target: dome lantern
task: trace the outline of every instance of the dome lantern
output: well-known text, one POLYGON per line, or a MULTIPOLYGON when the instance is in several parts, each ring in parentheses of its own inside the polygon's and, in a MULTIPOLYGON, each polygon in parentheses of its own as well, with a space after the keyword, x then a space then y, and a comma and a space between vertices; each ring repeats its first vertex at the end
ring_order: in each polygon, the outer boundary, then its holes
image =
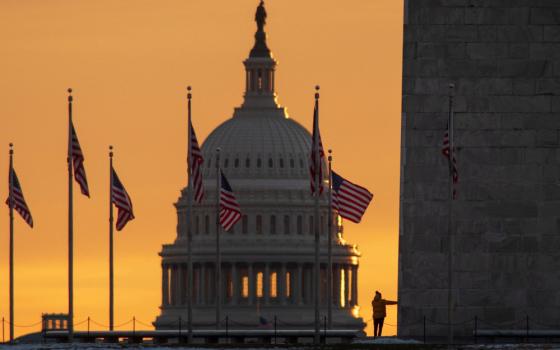
POLYGON ((263 30, 266 23, 267 14, 264 5, 264 1, 261 1, 255 13, 255 21, 257 25, 257 30, 255 34, 255 43, 250 52, 249 56, 244 62, 246 73, 246 82, 245 99, 243 105, 244 108, 277 108, 275 89, 275 68, 277 63, 266 43, 266 32, 263 30))

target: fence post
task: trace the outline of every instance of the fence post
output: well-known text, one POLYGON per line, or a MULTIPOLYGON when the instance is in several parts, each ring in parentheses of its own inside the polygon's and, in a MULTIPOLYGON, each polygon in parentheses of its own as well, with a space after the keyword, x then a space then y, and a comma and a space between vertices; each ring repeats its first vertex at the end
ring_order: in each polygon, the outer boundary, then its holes
POLYGON ((277 344, 277 317, 275 314, 274 319, 274 342, 276 346, 277 344))
POLYGON ((529 317, 530 316, 526 315, 526 342, 529 342, 529 317))
POLYGON ((424 314, 423 319, 423 343, 426 344, 426 317, 424 314))
POLYGON ((478 319, 476 315, 475 314, 474 323, 474 343, 477 344, 478 328, 478 319))
POLYGON ((327 316, 324 316, 324 342, 326 345, 327 339, 327 316))
POLYGON ((229 343, 229 316, 226 315, 225 323, 226 329, 226 343, 230 344, 229 343))
POLYGON ((87 322, 87 331, 89 337, 90 334, 90 318, 88 315, 87 322))
POLYGON ((136 326, 135 328, 136 320, 134 315, 133 317, 133 337, 135 337, 135 332, 136 326))

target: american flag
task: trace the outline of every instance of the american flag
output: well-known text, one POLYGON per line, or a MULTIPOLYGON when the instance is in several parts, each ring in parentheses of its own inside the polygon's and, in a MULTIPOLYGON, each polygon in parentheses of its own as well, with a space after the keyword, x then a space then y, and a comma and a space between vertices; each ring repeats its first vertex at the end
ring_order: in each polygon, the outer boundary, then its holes
POLYGON ((202 170, 203 158, 201 150, 198 143, 194 129, 189 118, 190 139, 189 137, 190 146, 189 149, 190 153, 188 156, 188 161, 190 165, 191 169, 191 175, 193 179, 194 196, 195 202, 201 203, 204 196, 204 191, 202 177, 202 170))
POLYGON ((71 137, 70 144, 71 150, 74 175, 75 181, 79 184, 82 194, 88 197, 90 196, 84 165, 84 158, 79 142, 73 123, 70 124, 71 130, 71 137))
POLYGON ((118 211, 116 226, 116 228, 118 231, 122 230, 129 220, 134 219, 132 204, 131 200, 127 192, 116 173, 115 169, 111 169, 112 173, 111 180, 111 200, 113 204, 117 207, 118 211))
POLYGON ((353 222, 359 223, 374 195, 365 188, 355 184, 343 178, 333 171, 332 174, 332 203, 333 209, 337 211, 340 216, 353 222))
POLYGON ((459 176, 457 167, 457 163, 455 155, 455 149, 451 150, 450 146, 449 131, 449 125, 448 125, 444 135, 442 149, 442 153, 447 159, 450 168, 452 172, 452 177, 454 186, 453 191, 453 199, 456 199, 456 186, 459 180, 459 176), (450 154, 452 154, 452 163, 451 158, 450 154))
MULTIPOLYGON (((10 190, 13 196, 13 207, 21 216, 27 224, 31 227, 33 227, 33 220, 29 209, 26 203, 20 183, 14 169, 11 169, 11 181, 10 186, 12 186, 10 190)), ((10 207, 10 198, 9 196, 5 203, 10 207)))
POLYGON ((229 231, 233 225, 238 222, 241 218, 241 213, 239 205, 236 199, 232 189, 224 174, 220 170, 221 177, 220 200, 219 202, 220 206, 220 211, 219 215, 220 223, 225 231, 229 231))
POLYGON ((311 183, 311 193, 314 194, 316 193, 315 188, 315 179, 316 173, 318 170, 319 186, 319 194, 323 194, 322 175, 322 165, 324 161, 324 157, 325 155, 322 143, 319 129, 318 102, 316 102, 314 110, 313 123, 313 127, 312 144, 311 149, 309 166, 311 183), (318 151, 318 157, 319 166, 316 170, 316 153, 318 151))

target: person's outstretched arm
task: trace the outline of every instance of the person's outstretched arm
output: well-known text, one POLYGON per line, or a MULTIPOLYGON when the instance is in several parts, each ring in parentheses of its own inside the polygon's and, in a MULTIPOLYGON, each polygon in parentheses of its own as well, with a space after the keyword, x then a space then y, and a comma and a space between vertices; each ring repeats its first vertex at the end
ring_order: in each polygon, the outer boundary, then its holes
POLYGON ((387 300, 385 301, 386 305, 396 305, 397 303, 397 301, 393 301, 387 300))

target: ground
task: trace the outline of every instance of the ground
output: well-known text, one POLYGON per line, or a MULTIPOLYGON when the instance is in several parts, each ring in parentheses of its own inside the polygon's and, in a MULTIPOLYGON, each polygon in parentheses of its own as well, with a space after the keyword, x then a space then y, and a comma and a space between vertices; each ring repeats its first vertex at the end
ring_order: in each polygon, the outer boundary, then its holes
MULTIPOLYGON (((251 344, 244 346, 237 345, 233 346, 223 345, 219 347, 215 345, 186 347, 169 345, 170 346, 137 345, 119 344, 22 344, 13 346, 5 345, 0 345, 0 350, 78 350, 127 349, 172 350, 200 350, 217 349, 240 350, 260 350, 268 348, 273 348, 295 350, 313 350, 314 346, 304 346, 300 345, 288 346, 276 346, 272 345, 264 346, 258 346, 251 344)), ((349 349, 366 350, 406 350, 449 349, 449 347, 445 345, 423 344, 416 341, 404 340, 393 337, 385 337, 374 339, 368 337, 351 344, 338 344, 321 347, 321 350, 345 350, 349 349)), ((457 350, 542 350, 560 350, 560 344, 479 344, 477 345, 459 345, 451 348, 457 350)))

